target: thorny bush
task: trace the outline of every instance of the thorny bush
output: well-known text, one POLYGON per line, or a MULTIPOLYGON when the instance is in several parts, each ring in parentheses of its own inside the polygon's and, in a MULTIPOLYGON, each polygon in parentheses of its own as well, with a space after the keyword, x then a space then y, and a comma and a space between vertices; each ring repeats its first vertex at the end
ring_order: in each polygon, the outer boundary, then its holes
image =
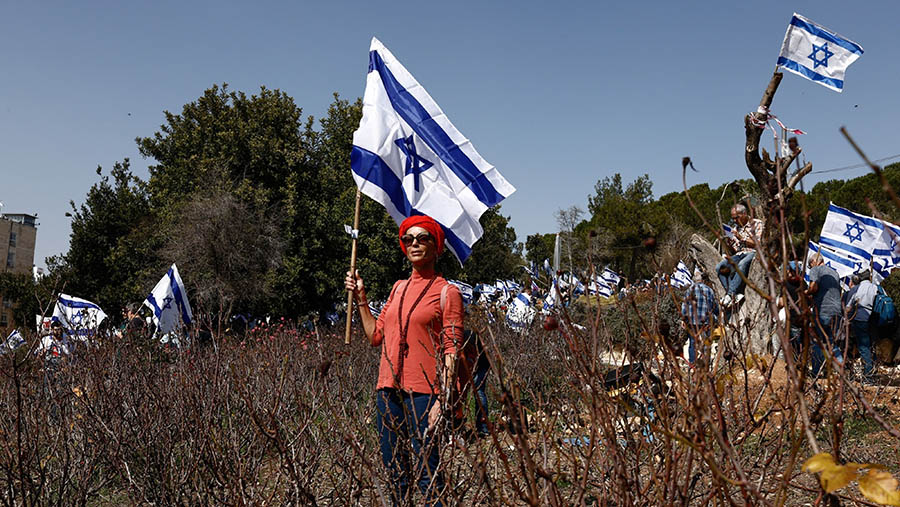
MULTIPOLYGON (((802 466, 811 456, 829 452, 835 460, 818 460, 833 467, 849 461, 882 463, 896 474, 897 416, 889 403, 894 387, 868 388, 850 379, 849 368, 835 362, 815 381, 807 376, 806 355, 784 362, 724 344, 747 342, 746 326, 727 326, 718 354, 705 353, 692 369, 680 356, 679 328, 670 324, 679 292, 665 291, 620 300, 615 307, 584 312, 576 326, 568 312, 561 313, 559 329, 543 330, 538 322, 520 334, 505 328, 502 318, 474 310, 468 323, 482 335, 493 368, 489 380, 491 435, 481 440, 460 429, 442 428, 441 465, 448 486, 443 497, 447 504, 546 505, 790 504, 863 498, 851 488, 825 490, 802 466), (866 441, 844 434, 861 425, 878 440, 866 441)), ((0 358, 0 501, 4 504, 214 504, 383 505, 390 499, 374 426, 374 392, 379 350, 364 345, 359 329, 348 348, 339 335, 343 325, 307 332, 282 322, 237 336, 219 336, 213 343, 181 352, 164 349, 143 339, 109 340, 78 346, 72 359, 51 369, 33 354, 34 342, 0 358)), ((471 428, 472 404, 469 400, 467 427, 471 428)), ((875 483, 860 474, 860 486, 875 483)), ((846 337, 846 327, 837 336, 841 344, 846 337)))

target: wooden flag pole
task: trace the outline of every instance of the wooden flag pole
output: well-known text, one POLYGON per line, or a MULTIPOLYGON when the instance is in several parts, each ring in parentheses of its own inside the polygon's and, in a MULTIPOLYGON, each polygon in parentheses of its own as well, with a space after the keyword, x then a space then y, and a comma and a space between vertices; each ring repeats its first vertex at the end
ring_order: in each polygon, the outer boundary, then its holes
MULTIPOLYGON (((361 198, 361 191, 357 188, 355 199, 355 205, 353 225, 352 241, 350 265, 350 275, 355 277, 356 269, 357 254, 358 232, 360 216, 361 198)), ((354 295, 352 291, 348 291, 345 338, 345 344, 349 344, 351 335, 352 319, 353 305, 354 295)))

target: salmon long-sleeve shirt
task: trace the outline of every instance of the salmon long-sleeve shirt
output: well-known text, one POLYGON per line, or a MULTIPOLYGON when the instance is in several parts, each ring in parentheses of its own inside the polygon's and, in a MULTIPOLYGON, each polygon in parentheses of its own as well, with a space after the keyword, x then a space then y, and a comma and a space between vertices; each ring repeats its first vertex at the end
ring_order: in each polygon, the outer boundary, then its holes
POLYGON ((372 346, 382 346, 377 388, 399 388, 406 391, 420 393, 438 393, 436 360, 447 354, 455 354, 462 341, 464 314, 462 299, 459 289, 434 272, 421 273, 414 270, 411 279, 397 281, 377 320, 372 339, 372 346), (402 363, 402 372, 396 371, 400 364, 400 321, 406 327, 407 315, 409 319, 407 336, 408 352, 402 363), (417 305, 413 306, 433 278, 434 281, 417 305), (443 311, 441 307, 441 293, 447 286, 443 311), (401 385, 397 385, 394 373, 399 373, 401 385))

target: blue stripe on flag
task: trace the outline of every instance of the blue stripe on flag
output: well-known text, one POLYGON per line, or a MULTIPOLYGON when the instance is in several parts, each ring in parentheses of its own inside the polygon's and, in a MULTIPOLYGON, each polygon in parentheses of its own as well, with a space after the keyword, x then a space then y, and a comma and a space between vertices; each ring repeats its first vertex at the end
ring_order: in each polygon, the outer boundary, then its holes
MULTIPOLYGON (((354 145, 351 154, 351 167, 352 171, 368 182, 382 189, 387 195, 396 209, 406 217, 425 214, 412 207, 403 190, 402 183, 388 165, 376 154, 354 145)), ((441 224, 445 234, 446 241, 461 262, 465 261, 471 253, 471 248, 449 228, 441 224)))
POLYGON ((810 248, 820 254, 825 258, 836 262, 855 270, 857 268, 857 264, 850 259, 841 256, 835 253, 831 252, 826 249, 817 249, 810 244, 810 248))
POLYGON ((863 49, 858 45, 848 40, 844 39, 824 30, 819 27, 804 20, 795 15, 793 16, 790 24, 806 31, 814 36, 828 41, 838 45, 846 50, 859 55, 863 54, 863 49))
POLYGON ((861 257, 863 259, 870 259, 872 254, 862 249, 825 237, 820 237, 819 243, 833 249, 846 251, 861 257))
POLYGON ((485 176, 428 113, 422 105, 396 79, 384 63, 377 51, 370 51, 370 67, 379 73, 388 96, 395 110, 412 128, 419 137, 424 141, 476 196, 481 202, 490 208, 504 199, 485 176))
POLYGON ((146 301, 150 303, 153 309, 155 317, 156 316, 158 320, 162 312, 152 293, 147 296, 146 301))
POLYGON ((174 276, 173 268, 169 268, 167 275, 170 279, 170 283, 176 303, 181 311, 182 319, 185 324, 191 324, 191 320, 184 305, 184 298, 179 286, 174 276))
POLYGON ((813 81, 821 82, 836 89, 842 89, 844 81, 838 79, 830 78, 815 72, 800 64, 783 56, 780 56, 777 61, 777 65, 785 67, 799 73, 813 81))
POLYGON ((875 219, 864 215, 860 215, 849 210, 836 205, 831 202, 828 209, 828 212, 833 212, 861 222, 868 226, 883 230, 884 226, 882 223, 875 219))
POLYGON ((100 310, 102 311, 98 305, 92 303, 76 301, 60 297, 59 302, 65 306, 71 308, 88 308, 100 310))

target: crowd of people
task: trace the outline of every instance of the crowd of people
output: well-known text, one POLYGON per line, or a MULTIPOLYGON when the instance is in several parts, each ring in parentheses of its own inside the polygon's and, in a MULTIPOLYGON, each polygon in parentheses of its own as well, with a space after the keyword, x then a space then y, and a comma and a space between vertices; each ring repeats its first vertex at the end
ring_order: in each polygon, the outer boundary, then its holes
MULTIPOLYGON (((885 318, 882 312, 893 312, 892 301, 890 309, 877 307, 876 302, 880 294, 886 298, 880 286, 873 282, 871 270, 856 273, 843 282, 838 272, 828 264, 819 251, 804 262, 793 260, 788 263, 784 278, 785 296, 778 295, 781 322, 787 325, 791 352, 799 359, 804 349, 805 335, 811 337, 808 341, 812 375, 818 376, 830 358, 841 364, 847 350, 855 351, 859 358, 859 381, 872 385, 877 379, 872 347, 874 337, 893 333, 893 318, 885 318), (841 342, 842 335, 850 338, 848 343, 841 342)), ((692 365, 697 359, 697 343, 706 341, 714 329, 729 322, 732 314, 742 304, 750 268, 761 240, 764 221, 749 216, 746 205, 738 204, 730 210, 735 227, 725 243, 729 250, 715 268, 725 293, 721 300, 717 298, 707 273, 699 269, 695 271, 693 283, 685 291, 681 309, 683 324, 689 335, 689 360, 692 365)))

